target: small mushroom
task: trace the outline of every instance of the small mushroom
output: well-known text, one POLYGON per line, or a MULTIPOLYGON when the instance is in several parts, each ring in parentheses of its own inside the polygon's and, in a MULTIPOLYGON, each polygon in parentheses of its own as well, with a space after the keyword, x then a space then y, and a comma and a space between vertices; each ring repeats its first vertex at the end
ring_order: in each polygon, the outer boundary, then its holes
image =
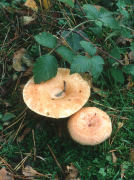
POLYGON ((71 117, 68 122, 68 128, 70 135, 72 138, 74 140, 79 143, 83 145, 94 145, 99 144, 108 138, 111 134, 112 130, 112 126, 110 118, 105 112, 95 107, 84 107, 73 115, 71 117))
POLYGON ((77 73, 71 74, 70 76, 70 70, 66 68, 58 68, 58 70, 57 75, 53 78, 45 82, 43 82, 39 84, 35 84, 33 78, 30 79, 24 87, 23 92, 23 97, 24 101, 29 108, 33 111, 41 115, 50 117, 55 118, 62 118, 67 117, 73 114, 83 107, 87 101, 90 95, 90 87, 86 81, 77 73))

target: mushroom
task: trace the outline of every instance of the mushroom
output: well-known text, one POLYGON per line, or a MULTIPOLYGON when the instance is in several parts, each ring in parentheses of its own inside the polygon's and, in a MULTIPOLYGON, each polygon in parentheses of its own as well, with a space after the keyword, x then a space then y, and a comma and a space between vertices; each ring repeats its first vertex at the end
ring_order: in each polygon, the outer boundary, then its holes
POLYGON ((41 82, 40 84, 35 84, 34 81, 33 77, 28 81, 24 87, 23 92, 23 97, 24 101, 29 108, 33 111, 41 115, 54 118, 62 118, 70 116, 82 108, 87 101, 90 95, 90 88, 88 82, 83 79, 80 74, 76 73, 70 75, 70 70, 66 68, 58 68, 58 70, 57 75, 53 78, 45 82, 41 82))
POLYGON ((79 143, 83 145, 95 145, 99 144, 108 138, 111 134, 112 130, 112 126, 110 118, 105 112, 95 107, 84 107, 79 111, 72 115, 68 122, 68 128, 70 135, 72 138, 74 140, 79 143))

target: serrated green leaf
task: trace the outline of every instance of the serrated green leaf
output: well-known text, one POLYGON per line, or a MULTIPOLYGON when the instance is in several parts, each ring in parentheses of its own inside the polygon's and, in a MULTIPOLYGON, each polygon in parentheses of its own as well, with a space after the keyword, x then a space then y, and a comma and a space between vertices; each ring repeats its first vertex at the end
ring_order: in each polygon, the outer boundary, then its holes
POLYGON ((134 64, 128 64, 130 65, 123 66, 123 71, 127 74, 132 74, 130 75, 134 76, 134 64))
POLYGON ((44 82, 54 77, 55 76, 56 76, 58 66, 57 61, 55 57, 49 54, 45 54, 47 55, 40 56, 35 63, 34 66, 33 71, 35 84, 36 82, 37 84, 42 82, 43 80, 44 82))
POLYGON ((72 0, 57 0, 64 3, 68 5, 73 8, 74 6, 74 1, 72 0))
POLYGON ((72 61, 75 55, 75 53, 71 50, 68 48, 64 46, 60 46, 60 47, 56 49, 56 52, 64 59, 69 63, 71 64, 72 61))
POLYGON ((40 33, 38 35, 34 36, 34 37, 36 41, 37 42, 41 45, 49 48, 55 48, 57 44, 57 38, 51 34, 47 32, 44 32, 40 33))
POLYGON ((88 54, 92 56, 96 54, 96 47, 92 44, 89 42, 85 41, 81 41, 80 43, 81 45, 88 54))
POLYGON ((111 67, 110 72, 112 76, 115 81, 123 84, 124 82, 124 76, 121 70, 115 69, 116 68, 112 68, 111 67))
POLYGON ((93 56, 91 59, 91 73, 94 78, 98 78, 99 76, 103 70, 104 61, 102 57, 98 56, 93 56))
POLYGON ((95 20, 99 17, 99 11, 98 11, 96 7, 95 9, 95 6, 89 4, 85 4, 84 6, 83 4, 83 8, 85 12, 88 19, 95 20))
POLYGON ((4 122, 9 120, 15 117, 16 116, 12 113, 11 113, 8 112, 4 114, 2 118, 3 123, 4 122))
POLYGON ((71 74, 74 73, 79 73, 90 72, 90 70, 91 64, 90 59, 92 59, 85 56, 84 56, 79 55, 75 56, 71 65, 71 74))
POLYGON ((79 35, 79 33, 83 35, 81 36, 88 37, 84 32, 80 30, 76 30, 78 33, 73 32, 69 34, 69 37, 68 35, 69 31, 63 31, 61 35, 62 35, 63 39, 64 37, 66 41, 71 48, 75 51, 81 50, 82 48, 80 44, 80 41, 85 39, 79 35))
POLYGON ((79 73, 90 72, 94 78, 97 78, 99 76, 103 69, 104 60, 99 56, 94 56, 91 58, 89 58, 85 56, 77 55, 79 56, 76 56, 73 60, 72 64, 71 65, 71 74, 74 73, 79 73))
POLYGON ((119 26, 116 20, 112 17, 112 13, 107 10, 103 8, 100 9, 99 20, 104 23, 102 24, 107 27, 109 27, 115 29, 119 28, 119 26))
POLYGON ((131 51, 133 51, 134 53, 134 42, 132 42, 130 47, 131 51))
MULTIPOLYGON (((122 58, 121 57, 121 54, 119 49, 117 48, 119 47, 115 47, 111 50, 110 55, 118 59, 122 58)), ((109 58, 109 61, 111 65, 114 65, 114 63, 118 63, 114 60, 115 59, 109 58)))

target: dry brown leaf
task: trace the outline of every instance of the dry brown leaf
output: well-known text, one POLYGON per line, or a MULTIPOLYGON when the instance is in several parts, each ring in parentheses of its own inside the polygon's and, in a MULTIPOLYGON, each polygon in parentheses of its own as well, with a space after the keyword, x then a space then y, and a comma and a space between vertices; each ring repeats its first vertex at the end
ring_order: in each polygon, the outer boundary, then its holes
POLYGON ((130 152, 129 156, 131 161, 134 163, 134 149, 133 147, 130 151, 130 152))
POLYGON ((29 24, 37 18, 34 16, 35 17, 31 16, 23 16, 22 15, 21 20, 23 24, 24 25, 28 25, 29 24))
POLYGON ((132 51, 131 50, 128 54, 128 59, 129 57, 130 62, 134 62, 134 52, 132 51))
POLYGON ((30 166, 26 166, 22 171, 23 175, 27 177, 32 178, 32 180, 35 180, 33 178, 36 176, 45 177, 49 178, 48 177, 50 178, 50 175, 45 175, 40 173, 35 170, 30 166))
POLYGON ((30 166, 26 166, 22 171, 23 175, 27 177, 34 177, 38 175, 38 172, 35 170, 30 166))
POLYGON ((4 167, 0 169, 0 180, 14 180, 14 177, 11 175, 10 174, 7 170, 6 172, 6 169, 4 167))
POLYGON ((126 45, 127 42, 131 43, 132 41, 133 43, 133 40, 128 38, 121 37, 120 36, 117 40, 118 45, 119 43, 125 45, 126 45))
POLYGON ((107 96, 106 92, 101 90, 101 89, 94 87, 92 87, 93 91, 100 96, 106 98, 104 97, 108 97, 107 96))
POLYGON ((122 128, 124 124, 122 123, 124 122, 118 122, 118 129, 122 128))
POLYGON ((116 163, 117 162, 117 158, 114 152, 112 152, 112 159, 113 163, 116 163))
POLYGON ((26 49, 22 48, 20 49, 14 53, 13 60, 13 66, 14 70, 18 71, 18 72, 26 70, 25 69, 22 65, 22 58, 26 52, 26 49))
POLYGON ((125 65, 128 65, 129 63, 129 61, 128 54, 125 54, 124 61, 125 61, 125 65))
POLYGON ((26 0, 25 4, 24 5, 29 8, 33 10, 34 11, 38 11, 38 7, 35 1, 33 0, 26 0))
POLYGON ((68 175, 66 176, 65 180, 77 180, 78 179, 77 176, 78 175, 78 171, 75 166, 71 163, 70 165, 66 167, 68 175))
POLYGON ((134 83, 132 79, 132 77, 133 76, 129 75, 127 80, 128 80, 127 88, 128 90, 132 88, 133 86, 134 88, 134 83))

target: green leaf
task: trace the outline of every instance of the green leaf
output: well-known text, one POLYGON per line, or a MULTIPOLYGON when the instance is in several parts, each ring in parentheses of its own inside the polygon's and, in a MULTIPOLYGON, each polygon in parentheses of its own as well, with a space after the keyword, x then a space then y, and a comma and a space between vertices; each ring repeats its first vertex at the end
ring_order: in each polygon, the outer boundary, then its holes
POLYGON ((85 39, 81 36, 88 37, 84 32, 80 30, 77 30, 75 31, 79 33, 72 32, 71 34, 69 31, 63 31, 61 35, 62 35, 63 39, 64 37, 66 41, 71 48, 75 51, 81 50, 82 48, 80 44, 80 41, 85 39), (80 32, 81 35, 79 35, 80 32), (70 33, 69 35, 67 34, 70 33))
POLYGON ((104 168, 100 168, 99 172, 98 173, 102 175, 104 178, 106 175, 106 173, 104 168))
POLYGON ((8 112, 4 114, 2 118, 2 122, 3 120, 4 122, 9 120, 15 117, 17 117, 12 113, 8 113, 8 112))
POLYGON ((100 11, 99 20, 104 23, 102 24, 107 27, 109 27, 113 29, 115 29, 119 28, 119 26, 116 20, 112 17, 112 13, 107 10, 103 8, 101 8, 100 11))
POLYGON ((96 47, 92 44, 90 42, 82 41, 80 43, 81 45, 88 54, 92 56, 96 54, 96 47))
POLYGON ((35 84, 36 82, 37 84, 42 82, 43 80, 44 82, 54 77, 55 76, 56 76, 58 66, 57 61, 55 57, 49 54, 45 54, 47 55, 40 56, 35 63, 34 66, 33 71, 35 84))
POLYGON ((64 3, 68 5, 73 8, 74 7, 74 3, 73 0, 59 0, 59 1, 64 3))
POLYGON ((117 69, 113 68, 112 69, 111 67, 110 72, 112 76, 115 81, 123 84, 124 82, 124 77, 123 72, 117 69))
POLYGON ((134 76, 134 64, 130 64, 128 65, 127 65, 123 67, 123 71, 127 74, 132 74, 130 75, 134 76))
POLYGON ((34 37, 36 41, 37 42, 41 45, 49 48, 55 48, 57 44, 57 38, 51 34, 47 32, 43 32, 35 36, 34 37))
MULTIPOLYGON (((121 54, 119 48, 117 47, 115 47, 111 50, 110 55, 118 59, 122 58, 121 57, 121 54)), ((111 65, 114 65, 116 63, 117 65, 117 63, 114 59, 110 58, 109 57, 109 61, 111 65)))
POLYGON ((99 76, 103 69, 104 60, 99 56, 94 56, 91 58, 89 58, 85 56, 77 55, 79 56, 76 56, 73 60, 72 64, 71 65, 71 74, 74 73, 79 73, 90 72, 94 78, 97 78, 99 76))
POLYGON ((75 53, 71 50, 68 48, 64 46, 60 46, 60 47, 56 49, 56 52, 64 59, 69 63, 71 64, 72 61, 74 56, 75 56, 75 53))
POLYGON ((101 73, 103 70, 104 61, 102 57, 98 56, 93 56, 91 59, 91 73, 93 77, 94 78, 98 78, 101 73))
POLYGON ((89 4, 85 4, 83 7, 84 10, 86 14, 88 19, 95 20, 99 17, 99 11, 98 11, 96 7, 95 9, 95 6, 89 4))
POLYGON ((91 63, 90 60, 92 59, 85 56, 78 55, 76 56, 75 56, 71 65, 71 75, 73 73, 77 73, 90 72, 91 63))
POLYGON ((133 51, 134 53, 134 42, 132 42, 130 47, 131 51, 133 51))

